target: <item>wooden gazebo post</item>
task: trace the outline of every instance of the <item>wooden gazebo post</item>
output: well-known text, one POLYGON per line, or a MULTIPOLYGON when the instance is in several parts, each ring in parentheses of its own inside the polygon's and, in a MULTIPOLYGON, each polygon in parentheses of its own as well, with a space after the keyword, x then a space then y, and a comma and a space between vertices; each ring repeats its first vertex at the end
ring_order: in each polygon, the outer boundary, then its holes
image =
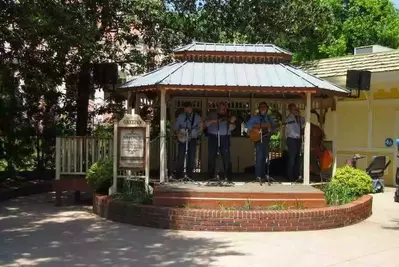
POLYGON ((308 185, 310 184, 310 141, 311 119, 311 107, 312 103, 311 98, 311 93, 307 91, 306 96, 305 118, 304 144, 304 148, 303 167, 303 184, 308 185))
MULTIPOLYGON (((338 130, 338 122, 337 111, 335 107, 335 110, 332 111, 333 121, 333 145, 332 149, 333 155, 332 177, 335 175, 337 166, 337 148, 338 130)), ((333 101, 334 101, 333 105, 337 105, 338 98, 335 95, 333 101)))
POLYGON ((161 87, 160 92, 160 181, 161 183, 165 182, 166 158, 166 105, 166 89, 161 87))

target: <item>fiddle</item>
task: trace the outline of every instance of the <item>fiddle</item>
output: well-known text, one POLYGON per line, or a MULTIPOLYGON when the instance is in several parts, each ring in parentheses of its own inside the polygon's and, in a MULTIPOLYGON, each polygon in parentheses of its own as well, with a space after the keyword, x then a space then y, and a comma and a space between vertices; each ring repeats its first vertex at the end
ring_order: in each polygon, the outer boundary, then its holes
POLYGON ((219 123, 224 121, 228 121, 230 124, 234 124, 236 120, 236 118, 235 116, 231 116, 227 114, 222 114, 218 113, 217 116, 218 114, 218 119, 214 120, 210 120, 206 121, 208 125, 209 124, 214 124, 219 123))

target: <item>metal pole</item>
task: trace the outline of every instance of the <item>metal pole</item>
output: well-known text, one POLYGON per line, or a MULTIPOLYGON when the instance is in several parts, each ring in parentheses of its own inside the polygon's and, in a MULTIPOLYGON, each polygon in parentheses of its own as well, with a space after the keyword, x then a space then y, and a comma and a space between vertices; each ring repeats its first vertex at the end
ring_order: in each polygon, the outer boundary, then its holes
POLYGON ((150 126, 151 122, 150 121, 146 121, 146 132, 145 149, 146 153, 145 154, 145 188, 147 193, 149 193, 149 188, 150 170, 150 126))
POLYGON ((118 153, 117 153, 119 148, 117 139, 118 137, 118 126, 117 122, 114 122, 114 134, 113 139, 114 137, 113 143, 114 141, 113 150, 114 148, 113 155, 113 183, 110 189, 109 190, 109 195, 117 193, 117 161, 118 153))

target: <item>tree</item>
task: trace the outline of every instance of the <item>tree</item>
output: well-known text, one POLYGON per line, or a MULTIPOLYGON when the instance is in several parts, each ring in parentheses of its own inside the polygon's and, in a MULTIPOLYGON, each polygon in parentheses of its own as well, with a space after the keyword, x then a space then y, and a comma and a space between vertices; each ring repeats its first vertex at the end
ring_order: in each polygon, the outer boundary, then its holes
POLYGON ((332 34, 330 38, 326 39, 320 46, 320 52, 329 57, 340 56, 353 53, 354 47, 377 44, 394 48, 399 48, 399 15, 398 11, 394 6, 392 2, 388 0, 323 0, 323 4, 327 4, 333 10, 335 21, 328 28, 332 34))
POLYGON ((2 1, 0 13, 0 49, 1 59, 0 74, 1 94, 0 119, 8 119, 1 122, 1 133, 4 151, 1 156, 6 158, 10 169, 17 167, 15 157, 24 158, 20 153, 23 148, 32 147, 34 142, 38 153, 42 155, 37 162, 43 162, 43 151, 48 150, 39 146, 54 147, 57 122, 51 118, 62 119, 72 114, 76 119, 78 134, 86 134, 88 117, 87 110, 89 97, 92 90, 90 79, 90 64, 95 62, 114 61, 128 61, 138 39, 131 32, 131 19, 135 16, 125 16, 137 1, 130 0, 118 1, 101 0, 95 1, 45 1, 23 0, 21 1, 2 1), (67 84, 69 98, 60 105, 63 95, 57 87, 67 84), (30 145, 22 140, 32 140, 30 145), (45 105, 40 105, 41 98, 45 105), (16 133, 23 133, 22 137, 16 133))

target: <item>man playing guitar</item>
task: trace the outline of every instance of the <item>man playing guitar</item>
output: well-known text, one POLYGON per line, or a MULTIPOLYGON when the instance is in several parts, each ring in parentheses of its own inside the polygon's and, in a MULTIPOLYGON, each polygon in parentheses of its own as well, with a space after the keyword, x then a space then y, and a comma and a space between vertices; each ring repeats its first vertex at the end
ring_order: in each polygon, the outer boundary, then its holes
POLYGON ((178 139, 178 147, 177 168, 176 170, 178 179, 183 178, 183 173, 185 157, 187 152, 186 165, 186 174, 188 178, 192 179, 194 164, 195 166, 195 161, 197 145, 197 139, 201 131, 202 124, 200 115, 193 112, 192 104, 190 102, 186 102, 183 104, 184 108, 184 112, 178 116, 174 125, 175 134, 177 135, 178 139))
POLYGON ((269 156, 269 143, 272 130, 275 126, 273 120, 267 115, 268 109, 266 102, 261 102, 258 107, 259 113, 252 116, 247 123, 247 128, 250 133, 250 139, 254 142, 256 151, 256 156, 255 169, 256 179, 260 182, 262 182, 262 179, 265 178, 266 172, 265 166, 269 156))

